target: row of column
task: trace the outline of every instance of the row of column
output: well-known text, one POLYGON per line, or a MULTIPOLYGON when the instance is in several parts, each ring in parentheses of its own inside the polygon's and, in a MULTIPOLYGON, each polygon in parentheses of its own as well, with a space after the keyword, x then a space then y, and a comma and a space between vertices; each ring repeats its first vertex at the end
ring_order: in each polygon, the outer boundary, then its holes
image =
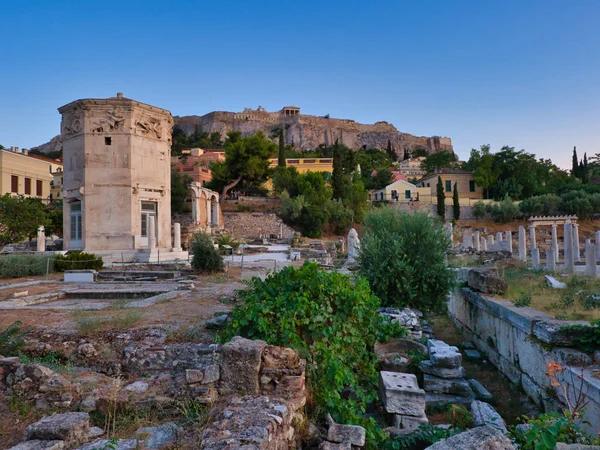
MULTIPOLYGON (((150 251, 157 249, 156 242, 156 231, 155 217, 151 215, 148 219, 148 248, 150 251)), ((181 244, 181 230, 180 223, 173 223, 174 235, 174 243, 172 251, 174 252, 178 252, 182 251, 181 244)))
POLYGON ((475 231, 472 235, 463 235, 463 248, 473 248, 477 251, 496 251, 505 250, 512 253, 513 249, 512 236, 512 231, 498 232, 494 235, 488 235, 487 237, 481 236, 479 231, 475 231), (493 246, 497 246, 497 250, 493 250, 493 246))

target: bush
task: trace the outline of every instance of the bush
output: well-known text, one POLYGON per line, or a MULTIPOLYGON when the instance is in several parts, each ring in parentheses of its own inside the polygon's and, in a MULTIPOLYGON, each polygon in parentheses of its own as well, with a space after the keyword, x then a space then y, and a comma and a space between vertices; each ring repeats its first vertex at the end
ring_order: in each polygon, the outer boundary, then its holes
POLYGON ((445 301, 446 295, 452 286, 454 278, 446 263, 446 251, 450 248, 450 243, 439 221, 422 212, 416 212, 412 215, 387 207, 367 213, 359 258, 359 273, 368 280, 374 293, 380 298, 385 306, 395 306, 400 307, 409 306, 424 310, 440 310, 445 301))
POLYGON ((193 235, 190 248, 193 257, 192 260, 191 265, 193 269, 202 273, 211 273, 223 271, 224 267, 223 258, 215 248, 212 240, 209 235, 204 232, 197 232, 193 235))
POLYGON ((22 322, 16 321, 4 330, 0 330, 0 355, 7 356, 16 356, 24 345, 24 337, 30 330, 29 328, 25 329, 22 328, 22 322))
POLYGON ((561 328, 573 332, 574 340, 573 347, 591 354, 600 348, 600 320, 591 321, 591 326, 583 325, 573 325, 561 328))
POLYGON ((477 201, 473 206, 472 213, 476 220, 485 216, 486 214, 486 210, 485 203, 482 201, 477 201))
POLYGON ((527 216, 552 215, 558 215, 561 199, 558 195, 552 194, 543 195, 532 197, 522 201, 519 205, 521 212, 527 216))
POLYGON ((508 195, 505 199, 500 202, 494 203, 489 203, 485 206, 488 213, 494 220, 494 221, 504 223, 511 221, 516 217, 519 212, 519 207, 513 203, 508 195))
POLYGON ((287 346, 299 351, 301 357, 307 359, 307 380, 316 403, 315 414, 331 413, 335 420, 344 423, 362 423, 375 432, 374 422, 360 417, 365 413, 367 404, 377 399, 377 360, 372 350, 375 339, 382 339, 400 330, 396 323, 391 331, 389 322, 385 322, 377 312, 380 302, 370 291, 367 281, 358 277, 354 285, 347 276, 336 272, 327 273, 313 263, 305 263, 300 269, 288 267, 264 280, 255 278, 247 284, 250 288, 239 293, 242 303, 233 310, 229 324, 223 335, 224 342, 237 334, 252 339, 262 339, 272 345, 287 346))
POLYGON ((333 230, 337 234, 346 234, 352 225, 353 214, 352 210, 344 206, 342 201, 338 199, 335 199, 330 202, 329 210, 330 220, 329 220, 333 230))
POLYGON ((298 221, 299 223, 300 229, 303 235, 310 238, 318 238, 322 236, 322 228, 328 221, 329 217, 327 212, 322 206, 310 204, 307 206, 303 207, 298 221))
POLYGON ((30 254, 32 255, 12 255, 0 256, 0 279, 9 278, 20 278, 30 276, 46 275, 47 265, 48 265, 49 272, 53 272, 55 267, 54 260, 46 256, 30 254))
POLYGON ((56 260, 55 265, 56 271, 62 272, 66 270, 100 270, 103 266, 103 262, 102 257, 93 254, 80 251, 70 251, 64 255, 60 254, 56 255, 56 260))

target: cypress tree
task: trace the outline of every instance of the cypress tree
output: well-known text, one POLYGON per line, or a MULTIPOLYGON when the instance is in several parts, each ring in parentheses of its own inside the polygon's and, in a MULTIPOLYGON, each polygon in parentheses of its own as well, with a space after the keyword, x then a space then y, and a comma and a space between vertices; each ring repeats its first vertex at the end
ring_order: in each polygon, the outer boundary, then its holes
POLYGON ((582 179, 583 183, 587 183, 588 179, 588 165, 587 154, 585 151, 584 155, 583 164, 582 179))
POLYGON ((278 162, 278 166, 281 167, 286 167, 285 153, 285 149, 283 131, 281 128, 279 131, 279 147, 278 162))
POLYGON ((454 183, 453 196, 453 215, 455 220, 458 221, 460 217, 460 211, 459 196, 457 186, 457 182, 454 183))
POLYGON ((572 173, 571 171, 572 176, 577 177, 579 177, 579 169, 578 160, 577 156, 576 147, 574 147, 572 159, 572 173))
POLYGON ((441 217, 443 221, 445 218, 445 197, 444 188, 442 182, 441 176, 438 176, 437 189, 436 187, 437 195, 437 212, 440 217, 441 217))
POLYGON ((391 142, 392 141, 388 140, 386 152, 391 159, 392 161, 396 161, 397 158, 395 153, 392 148, 391 142))

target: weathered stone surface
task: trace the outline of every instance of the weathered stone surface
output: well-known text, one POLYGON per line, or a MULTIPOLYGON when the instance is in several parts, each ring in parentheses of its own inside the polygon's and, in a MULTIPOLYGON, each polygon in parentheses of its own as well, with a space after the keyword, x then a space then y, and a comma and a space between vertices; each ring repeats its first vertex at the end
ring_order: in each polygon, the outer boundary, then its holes
POLYGON ((475 395, 476 399, 488 402, 492 401, 492 395, 481 383, 474 379, 469 379, 468 382, 475 395))
POLYGON ((318 449, 321 450, 352 450, 352 447, 350 443, 334 443, 326 441, 324 441, 319 445, 318 449))
POLYGON ((471 269, 468 274, 468 286, 479 292, 491 294, 505 294, 507 287, 507 283, 498 277, 497 273, 494 271, 486 269, 471 269))
POLYGON ((577 324, 582 325, 589 325, 589 322, 581 321, 571 321, 549 320, 535 322, 533 329, 533 334, 544 343, 569 346, 573 344, 575 338, 575 334, 568 330, 564 329, 564 327, 577 324))
POLYGON ((592 445, 573 444, 557 443, 555 450, 600 450, 600 446, 592 445))
POLYGON ((262 353, 266 346, 266 342, 259 340, 250 340, 237 336, 229 342, 222 346, 220 389, 221 393, 226 394, 256 395, 260 392, 259 377, 262 357, 262 353))
POLYGON ((515 448, 509 439, 498 429, 489 426, 478 427, 451 437, 445 440, 440 441, 428 447, 427 450, 514 450, 515 448))
POLYGON ((127 391, 132 392, 138 394, 142 394, 147 391, 149 387, 148 383, 141 381, 137 381, 128 385, 123 388, 127 391))
POLYGON ((15 446, 10 448, 9 450, 61 450, 65 448, 64 441, 58 440, 30 440, 21 443, 15 446))
POLYGON ((474 397, 465 397, 453 395, 443 394, 430 393, 426 393, 425 398, 426 405, 431 407, 435 407, 447 405, 451 404, 470 405, 474 399, 474 397))
POLYGON ((355 425, 334 424, 329 425, 329 428, 327 438, 329 441, 337 443, 349 443, 354 446, 365 446, 366 431, 363 427, 355 425))
POLYGON ((205 325, 207 329, 218 329, 223 328, 226 324, 228 318, 228 314, 222 314, 222 315, 206 320, 205 325))
POLYGON ((496 428, 504 433, 508 433, 506 427, 502 418, 490 404, 476 400, 471 403, 471 410, 473 417, 474 424, 477 426, 484 426, 488 425, 496 428))
POLYGON ((440 378, 449 378, 453 379, 458 378, 463 378, 465 375, 465 369, 461 366, 453 368, 440 367, 434 366, 430 360, 426 360, 422 361, 420 366, 422 371, 426 374, 433 375, 440 378))
POLYGON ((475 349, 465 349, 464 352, 467 358, 467 359, 476 360, 481 360, 481 355, 479 351, 475 349))
POLYGON ((93 344, 89 343, 80 344, 77 350, 78 355, 84 358, 91 358, 95 357, 98 353, 93 344))
POLYGON ((85 442, 88 438, 90 427, 90 419, 88 413, 80 412, 67 412, 69 413, 56 414, 46 417, 35 423, 28 426, 25 431, 25 440, 31 440, 35 439, 44 440, 60 440, 65 441, 66 445, 71 445, 85 442))
POLYGON ((424 374, 424 391, 429 392, 443 394, 451 394, 466 397, 472 397, 473 393, 467 381, 461 378, 457 379, 445 379, 436 377, 428 374, 424 374))
POLYGON ((179 428, 173 421, 159 426, 140 428, 135 433, 137 438, 144 441, 144 448, 149 449, 159 449, 172 446, 176 443, 179 430, 179 428))
POLYGON ((545 275, 545 278, 547 283, 549 287, 556 289, 565 289, 567 288, 567 284, 563 282, 559 281, 555 278, 549 275, 545 275))
POLYGON ((86 444, 78 448, 77 450, 105 450, 110 448, 112 450, 135 450, 139 449, 142 442, 135 439, 118 439, 114 441, 106 439, 98 440, 91 443, 86 444))
POLYGON ((189 384, 201 383, 203 381, 204 377, 204 373, 202 370, 194 369, 186 369, 185 376, 186 374, 186 382, 189 384))
POLYGON ((428 423, 428 418, 424 415, 420 417, 411 416, 395 414, 394 417, 394 427, 405 430, 416 430, 422 424, 428 423))
POLYGON ((456 347, 448 346, 444 347, 439 346, 430 348, 430 359, 433 365, 437 367, 453 368, 457 368, 461 366, 462 360, 462 356, 456 347))
POLYGON ((416 376, 412 374, 389 372, 382 371, 379 380, 380 394, 383 405, 388 413, 392 413, 419 417, 424 415, 425 407, 425 392, 418 387, 416 376))

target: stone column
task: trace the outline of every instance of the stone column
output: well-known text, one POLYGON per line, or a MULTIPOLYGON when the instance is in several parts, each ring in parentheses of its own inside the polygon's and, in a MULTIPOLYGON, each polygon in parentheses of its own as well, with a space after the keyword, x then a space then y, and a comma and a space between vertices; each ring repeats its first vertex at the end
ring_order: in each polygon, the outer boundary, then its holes
POLYGON ((580 251, 579 236, 578 227, 580 226, 577 224, 573 224, 573 243, 574 261, 580 261, 581 259, 580 251))
POLYGON ((596 255, 597 262, 598 261, 600 261, 600 231, 597 231, 595 234, 596 255))
POLYGON ((480 242, 479 231, 475 231, 473 235, 473 239, 474 247, 475 251, 480 251, 480 242))
POLYGON ((46 239, 44 226, 40 226, 37 230, 37 243, 36 241, 37 247, 37 252, 45 252, 45 239, 46 239))
POLYGON ((487 240, 487 250, 491 251, 495 250, 493 249, 494 243, 494 239, 493 235, 488 235, 487 240))
POLYGON ((536 242, 535 229, 534 225, 529 227, 530 231, 531 249, 536 248, 536 242))
POLYGON ((503 237, 502 232, 496 232, 496 236, 495 241, 498 246, 500 246, 503 239, 503 237))
POLYGON ((585 248, 586 266, 586 275, 597 277, 596 254, 596 246, 591 243, 587 243, 585 248))
POLYGON ((512 232, 513 231, 506 231, 505 233, 507 244, 507 250, 512 253, 513 251, 512 232))
POLYGON ((487 239, 486 241, 485 237, 481 237, 480 240, 481 241, 480 243, 481 251, 487 251, 487 239))
POLYGON ((473 236, 471 235, 463 235, 463 242, 462 247, 465 249, 473 248, 473 236))
POLYGON ((175 252, 180 252, 182 251, 181 244, 181 230, 180 223, 175 222, 173 226, 174 228, 174 246, 172 250, 175 252))
POLYGON ((571 223, 564 223, 564 258, 565 262, 564 266, 565 272, 569 273, 573 272, 574 263, 573 242, 573 228, 571 223))
POLYGON ((532 266, 535 268, 539 268, 540 264, 540 257, 539 248, 531 248, 532 266))
POLYGON ((447 222, 446 225, 446 232, 451 245, 452 248, 454 244, 453 239, 453 227, 451 222, 447 222))
POLYGON ((523 261, 524 262, 526 262, 527 258, 526 253, 526 239, 525 230, 523 226, 519 226, 518 233, 518 245, 519 259, 523 261))
POLYGON ((553 224, 551 229, 552 243, 552 248, 554 251, 554 261, 557 262, 558 260, 559 250, 557 236, 557 228, 556 224, 553 224))
POLYGON ((207 218, 205 227, 210 230, 212 226, 212 206, 210 201, 206 201, 206 214, 207 218))
POLYGON ((546 266, 548 271, 553 272, 556 270, 556 263, 555 259, 554 250, 555 249, 551 248, 546 251, 546 266))
POLYGON ((156 243, 155 222, 155 217, 151 215, 148 219, 148 231, 147 229, 148 237, 148 249, 151 251, 155 249, 156 247, 156 243))

